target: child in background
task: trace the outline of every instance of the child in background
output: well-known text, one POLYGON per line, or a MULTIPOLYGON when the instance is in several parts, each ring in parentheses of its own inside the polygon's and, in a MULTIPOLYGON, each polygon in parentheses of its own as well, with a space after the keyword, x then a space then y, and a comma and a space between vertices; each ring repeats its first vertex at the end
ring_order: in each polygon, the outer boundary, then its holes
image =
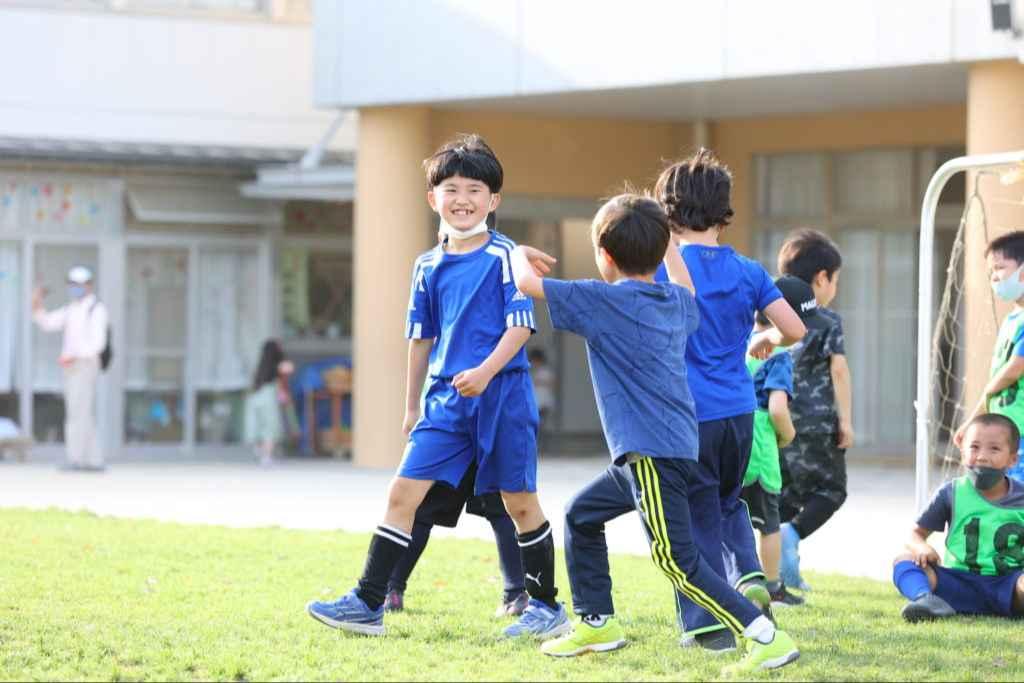
POLYGON ((846 450, 853 445, 852 394, 849 368, 846 360, 842 322, 838 314, 827 308, 836 296, 842 259, 838 247, 825 235, 815 230, 801 229, 790 235, 780 249, 778 263, 779 273, 797 277, 810 285, 815 295, 819 314, 803 340, 791 348, 794 370, 794 395, 790 405, 796 432, 794 441, 780 451, 783 488, 780 502, 782 551, 780 575, 787 586, 805 591, 809 588, 800 574, 798 544, 820 528, 841 507, 847 496, 846 450))
POLYGON ((245 413, 245 441, 253 445, 258 459, 261 465, 268 466, 272 464, 276 449, 286 435, 286 429, 291 426, 285 419, 284 409, 290 409, 291 398, 285 382, 283 391, 280 379, 289 377, 294 371, 294 365, 287 360, 279 342, 272 339, 264 342, 253 382, 253 392, 246 398, 245 413))
POLYGON ((1007 470, 1016 464, 1020 433, 1015 423, 1006 416, 990 413, 974 417, 962 431, 962 462, 967 474, 942 485, 918 520, 904 552, 894 560, 893 581, 900 593, 909 600, 901 614, 909 622, 943 618, 961 614, 1024 617, 1024 555, 1021 544, 1024 539, 1024 484, 1006 475, 1007 470), (932 533, 946 531, 945 563, 940 563, 938 552, 926 541, 932 533))
MULTIPOLYGON (((778 347, 766 361, 747 356, 747 368, 753 378, 757 407, 754 418, 754 435, 750 459, 743 482, 741 497, 747 506, 751 525, 760 533, 760 565, 750 549, 729 547, 730 539, 741 536, 733 530, 725 535, 728 550, 732 553, 739 585, 762 569, 773 606, 794 606, 803 604, 803 599, 789 592, 779 577, 781 551, 779 499, 782 486, 778 448, 788 445, 796 434, 788 406, 793 392, 793 371, 792 358, 785 347, 778 347)), ((791 276, 784 276, 775 280, 775 286, 809 329, 817 323, 817 306, 813 291, 804 281, 791 276)), ((770 322, 760 313, 756 316, 754 331, 759 334, 772 326, 770 322)), ((728 521, 746 524, 739 516, 734 516, 728 521)))
POLYGON ((528 356, 531 366, 531 374, 533 382, 535 399, 540 417, 542 429, 555 407, 555 376, 547 362, 546 353, 541 349, 535 348, 530 350, 528 356))
MULTIPOLYGON (((1019 430, 1024 431, 1024 231, 1014 231, 994 239, 989 245, 986 252, 991 284, 995 295, 1001 300, 1014 305, 1001 324, 992 357, 990 378, 975 409, 967 417, 968 421, 977 415, 988 412, 1004 415, 1013 421, 1019 430)), ((1024 482, 1024 464, 1019 457, 1017 463, 1007 471, 1009 475, 1024 482)), ((957 430, 954 437, 955 444, 961 447, 966 424, 957 430)), ((1024 455, 1024 441, 1018 447, 1018 457, 1024 455)))
MULTIPOLYGON (((723 580, 726 576, 722 550, 726 533, 738 534, 728 542, 731 547, 745 547, 756 561, 756 543, 740 493, 751 450, 756 404, 752 380, 744 365, 749 343, 752 355, 765 359, 776 346, 791 344, 802 337, 806 329, 760 264, 737 253, 732 247, 720 244, 720 237, 731 221, 731 171, 710 151, 702 148, 698 153, 665 169, 657 180, 655 195, 667 215, 683 258, 692 277, 701 321, 686 347, 687 374, 696 407, 699 435, 699 457, 689 482, 689 498, 695 544, 713 569, 723 580), (774 327, 750 336, 757 311, 762 311, 774 327)), ((679 593, 677 613, 684 632, 683 643, 718 652, 736 648, 734 635, 710 611, 679 593)), ((739 588, 768 614, 771 598, 761 573, 754 573, 739 588)), ((666 278, 662 269, 658 279, 666 278)))
MULTIPOLYGON (((793 640, 712 570, 692 539, 688 491, 698 456, 696 411, 687 381, 686 348, 699 320, 688 269, 671 242, 668 220, 656 201, 633 195, 621 195, 607 202, 594 218, 590 235, 602 280, 567 281, 541 277, 530 263, 551 258, 523 246, 513 251, 513 272, 518 289, 529 296, 548 300, 553 326, 585 337, 598 410, 613 464, 576 495, 566 510, 566 555, 575 611, 581 617, 572 633, 544 644, 541 651, 551 656, 566 657, 618 649, 626 644, 624 631, 614 616, 604 524, 636 509, 640 514, 655 563, 677 590, 703 606, 751 645, 745 657, 723 673, 749 674, 756 670, 782 667, 800 656, 793 640), (664 258, 672 283, 656 283, 653 276, 664 258)), ((721 563, 721 541, 713 551, 721 563)))

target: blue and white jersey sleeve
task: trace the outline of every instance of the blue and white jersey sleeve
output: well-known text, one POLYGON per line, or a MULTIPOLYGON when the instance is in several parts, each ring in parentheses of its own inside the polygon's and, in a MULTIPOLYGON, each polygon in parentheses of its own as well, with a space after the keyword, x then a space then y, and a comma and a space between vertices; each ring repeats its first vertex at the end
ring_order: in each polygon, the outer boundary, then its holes
POLYGON ((519 292, 512 277, 511 264, 511 252, 516 246, 514 242, 500 234, 495 233, 492 243, 486 249, 491 253, 500 258, 502 270, 502 284, 505 325, 506 329, 518 327, 524 327, 536 332, 533 302, 531 298, 519 292))
POLYGON ((418 258, 413 269, 409 305, 406 324, 406 339, 435 339, 439 334, 432 304, 428 282, 428 276, 436 264, 439 254, 435 249, 418 258))

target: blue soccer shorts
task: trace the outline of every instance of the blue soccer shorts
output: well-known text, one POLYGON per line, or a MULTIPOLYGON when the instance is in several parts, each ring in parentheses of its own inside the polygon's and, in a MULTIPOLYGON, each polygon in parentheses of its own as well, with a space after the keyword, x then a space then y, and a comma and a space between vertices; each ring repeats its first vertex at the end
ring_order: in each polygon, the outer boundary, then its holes
POLYGON ((497 492, 536 492, 538 414, 529 373, 525 370, 512 370, 495 376, 482 395, 470 398, 460 396, 449 378, 432 378, 423 401, 423 415, 411 433, 398 473, 400 477, 444 482, 456 488, 473 462, 478 466, 474 491, 476 495, 497 492))
POLYGON ((1020 616, 1013 613, 1013 597, 1015 585, 1022 572, 1018 570, 1002 576, 990 576, 977 574, 957 569, 938 566, 933 568, 937 575, 937 583, 934 594, 946 601, 958 614, 983 615, 994 615, 1007 617, 1020 616))

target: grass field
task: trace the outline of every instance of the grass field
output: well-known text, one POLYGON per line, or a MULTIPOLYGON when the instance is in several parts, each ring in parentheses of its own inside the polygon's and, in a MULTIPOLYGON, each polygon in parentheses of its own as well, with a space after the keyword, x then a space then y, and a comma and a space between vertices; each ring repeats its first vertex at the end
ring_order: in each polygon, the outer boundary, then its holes
MULTIPOLYGON (((533 643, 500 641, 496 636, 502 624, 490 618, 501 588, 493 544, 442 539, 432 542, 409 586, 406 613, 387 619, 388 636, 376 639, 342 634, 312 621, 303 610, 308 599, 334 596, 350 588, 360 570, 368 539, 366 535, 272 529, 242 530, 103 518, 87 514, 1 510, 0 515, 0 680, 269 680, 409 680, 653 680, 714 679, 731 657, 715 658, 678 646, 668 583, 644 557, 612 557, 615 597, 631 646, 616 653, 563 660, 544 658, 533 643)), ((1019 680, 1024 678, 1024 652, 1019 624, 995 619, 957 619, 940 624, 908 626, 898 618, 901 601, 890 586, 876 581, 810 574, 815 589, 806 608, 781 613, 780 622, 800 643, 803 656, 795 665, 763 677, 781 680, 1019 680)), ((563 572, 559 585, 567 599, 569 590, 563 572)))

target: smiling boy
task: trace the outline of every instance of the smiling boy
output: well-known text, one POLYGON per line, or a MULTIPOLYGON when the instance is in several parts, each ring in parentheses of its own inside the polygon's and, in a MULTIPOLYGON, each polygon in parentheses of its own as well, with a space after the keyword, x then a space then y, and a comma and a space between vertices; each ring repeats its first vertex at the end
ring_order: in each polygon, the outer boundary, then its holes
POLYGON ((910 622, 943 618, 959 614, 993 615, 1011 617, 1024 615, 1024 484, 1006 476, 1006 470, 1016 464, 1020 434, 1014 422, 1003 415, 988 413, 973 418, 966 426, 962 440, 962 462, 967 474, 942 485, 919 518, 904 552, 894 560, 893 581, 900 593, 909 600, 901 613, 910 622), (939 553, 926 541, 932 532, 946 532, 945 562, 940 564, 939 553))
POLYGON ((406 404, 403 430, 409 439, 401 465, 390 486, 385 517, 374 533, 358 587, 333 603, 311 602, 306 609, 312 617, 329 626, 368 635, 382 635, 385 596, 389 577, 409 545, 416 511, 435 482, 456 488, 473 462, 477 463, 475 494, 499 492, 516 527, 530 601, 519 621, 504 630, 507 637, 531 636, 542 639, 560 635, 570 629, 566 610, 555 598, 553 539, 536 494, 538 416, 524 346, 535 328, 532 301, 515 290, 509 257, 515 246, 507 237, 488 229, 487 217, 499 207, 503 167, 483 139, 473 134, 451 140, 424 162, 428 183, 427 202, 440 218, 441 243, 418 258, 414 266, 406 332, 409 343, 406 404))

